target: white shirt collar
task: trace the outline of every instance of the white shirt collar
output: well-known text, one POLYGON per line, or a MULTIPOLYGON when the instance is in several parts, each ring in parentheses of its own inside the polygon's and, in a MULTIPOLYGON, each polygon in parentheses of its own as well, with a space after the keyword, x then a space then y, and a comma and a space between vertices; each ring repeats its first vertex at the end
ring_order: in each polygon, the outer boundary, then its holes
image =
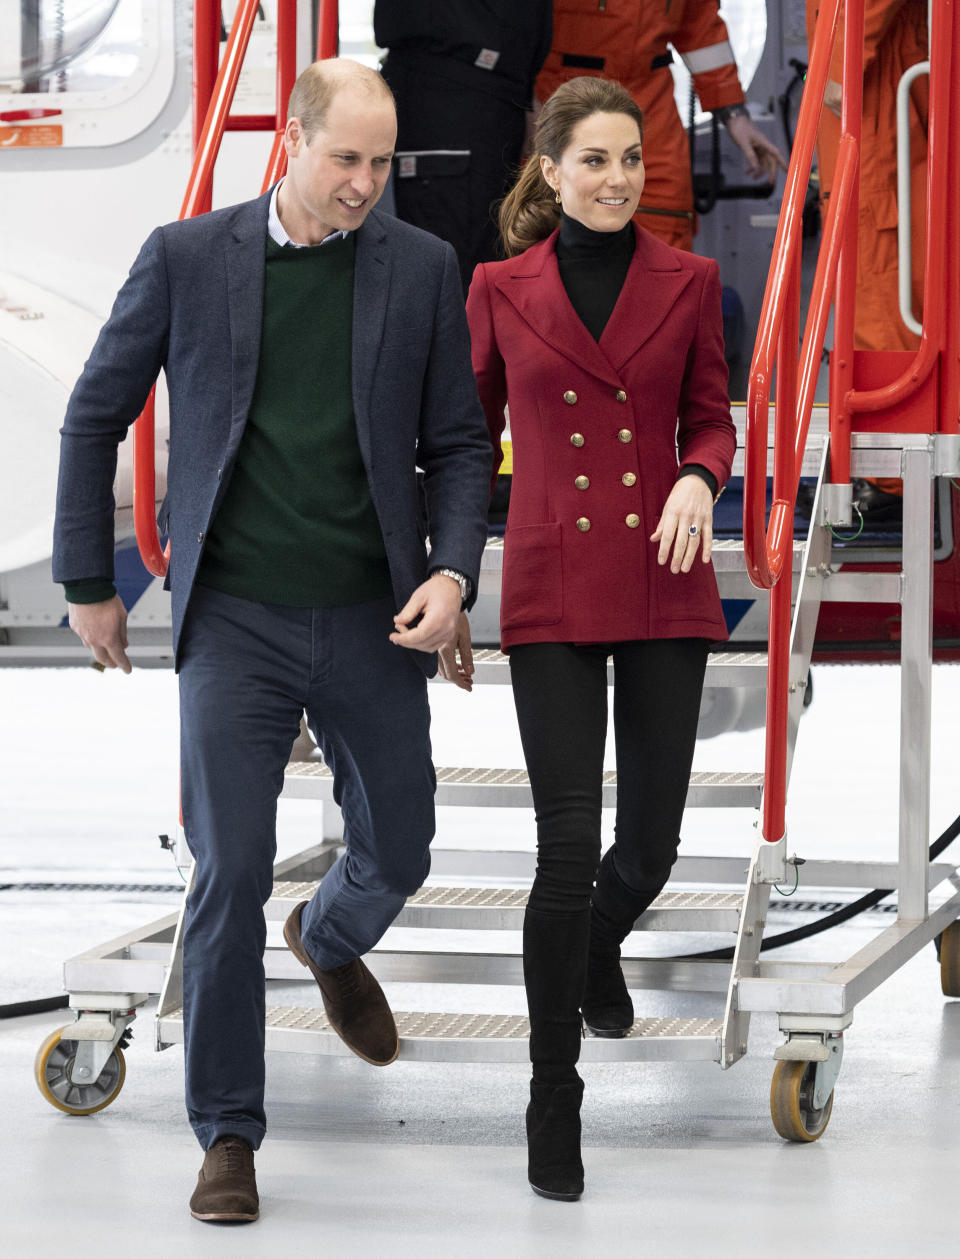
MULTIPOLYGON (((268 217, 268 234, 275 243, 281 246, 291 245, 296 248, 308 247, 302 243, 291 240, 280 220, 277 207, 278 193, 283 182, 282 178, 274 188, 270 199, 268 217)), ((320 243, 324 245, 347 237, 348 232, 344 230, 331 234, 320 243)))

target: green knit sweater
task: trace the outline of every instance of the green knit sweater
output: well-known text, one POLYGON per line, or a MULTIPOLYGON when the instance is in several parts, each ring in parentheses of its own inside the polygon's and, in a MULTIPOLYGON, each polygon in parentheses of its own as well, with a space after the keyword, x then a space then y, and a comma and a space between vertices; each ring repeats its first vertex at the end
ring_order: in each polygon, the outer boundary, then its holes
POLYGON ((281 247, 268 237, 260 357, 253 399, 229 485, 209 530, 197 578, 201 584, 247 599, 294 606, 338 606, 386 596, 391 588, 385 549, 359 447, 352 398, 352 328, 355 237, 348 238, 308 248, 281 247))

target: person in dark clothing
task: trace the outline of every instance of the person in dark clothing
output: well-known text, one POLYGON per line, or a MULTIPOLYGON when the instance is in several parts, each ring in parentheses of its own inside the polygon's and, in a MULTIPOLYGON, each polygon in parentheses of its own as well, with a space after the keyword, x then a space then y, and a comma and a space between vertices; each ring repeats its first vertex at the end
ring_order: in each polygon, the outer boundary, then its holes
POLYGON ((259 199, 155 229, 141 251, 73 392, 63 426, 53 568, 69 604, 69 623, 101 664, 128 672, 126 611, 113 584, 116 449, 162 368, 169 386, 171 431, 165 523, 169 529, 174 661, 180 677, 182 824, 196 864, 183 920, 183 1002, 187 1111, 205 1157, 189 1207, 195 1219, 251 1223, 260 1214, 253 1155, 264 1137, 264 905, 271 895, 278 795, 303 710, 332 775, 344 820, 345 853, 283 925, 286 944, 316 980, 331 1027, 363 1061, 386 1067, 400 1050, 396 1025, 385 996, 362 960, 429 872, 435 790, 426 688, 436 657, 475 594, 484 540, 491 448, 475 390, 455 256, 450 246, 374 209, 388 178, 396 133, 394 101, 379 74, 346 59, 308 66, 293 85, 284 137, 288 173, 259 199))
POLYGON ((506 195, 520 164, 535 81, 550 48, 552 33, 552 5, 549 0, 444 0, 377 0, 374 10, 374 35, 378 45, 389 50, 381 71, 395 93, 398 111, 398 136, 394 167, 394 188, 397 216, 450 242, 457 253, 465 295, 476 264, 497 257, 496 203, 506 195))
MULTIPOLYGON (((641 112, 621 84, 583 76, 559 86, 539 114, 533 154, 500 212, 507 260, 478 266, 467 301, 474 370, 494 445, 499 447, 508 400, 515 474, 504 545, 501 626, 536 812, 538 859, 524 920, 524 974, 530 1019, 531 1090, 527 1118, 529 1184, 542 1196, 573 1201, 583 1190, 579 1113, 584 1086, 577 1072, 582 1020, 596 1036, 624 1036, 633 1026, 633 1010, 620 965, 620 944, 663 887, 676 858, 709 643, 727 636, 711 559, 713 498, 729 476, 737 441, 727 398, 718 264, 667 245, 631 220, 644 185, 641 112), (616 842, 600 860, 603 765, 607 723, 607 665, 612 656, 615 676, 614 715, 617 768, 616 842)), ((451 678, 456 662, 448 652, 440 667, 451 678)))

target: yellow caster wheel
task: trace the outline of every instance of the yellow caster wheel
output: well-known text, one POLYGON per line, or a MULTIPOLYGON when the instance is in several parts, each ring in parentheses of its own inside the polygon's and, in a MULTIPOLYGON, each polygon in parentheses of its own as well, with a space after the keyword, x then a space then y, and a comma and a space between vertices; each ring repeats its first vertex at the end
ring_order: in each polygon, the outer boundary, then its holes
POLYGON ((42 1044, 35 1059, 35 1079, 42 1094, 51 1105, 66 1113, 74 1115, 90 1115, 105 1108, 113 1102, 122 1088, 125 1078, 125 1063, 123 1054, 119 1046, 114 1049, 97 1079, 91 1082, 81 1081, 73 1076, 78 1042, 61 1038, 66 1028, 61 1028, 50 1035, 42 1044))
POLYGON ((946 928, 940 937, 939 950, 942 992, 946 996, 955 998, 960 997, 960 921, 955 921, 946 928))
POLYGON ((771 1117, 777 1133, 785 1139, 797 1142, 811 1142, 819 1138, 827 1127, 832 1111, 834 1095, 832 1089, 823 1106, 818 1109, 813 1105, 813 1098, 817 1066, 815 1062, 784 1060, 777 1062, 773 1075, 770 1094, 771 1117))

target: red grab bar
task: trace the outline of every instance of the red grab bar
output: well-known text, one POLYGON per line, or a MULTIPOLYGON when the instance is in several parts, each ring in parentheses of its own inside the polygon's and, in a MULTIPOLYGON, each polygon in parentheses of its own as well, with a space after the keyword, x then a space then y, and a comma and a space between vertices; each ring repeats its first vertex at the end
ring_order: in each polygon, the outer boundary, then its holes
MULTIPOLYGON (((785 833, 793 530, 796 495, 829 310, 839 266, 847 270, 854 281, 862 82, 864 0, 847 0, 845 7, 845 43, 842 132, 835 184, 824 231, 803 341, 798 354, 802 215, 839 13, 839 0, 820 8, 758 329, 747 398, 744 491, 744 541, 747 570, 753 584, 770 590, 765 766, 762 831, 765 840, 777 843, 785 833), (769 398, 776 367, 776 401, 772 506, 768 524, 765 517, 769 398)), ((849 315, 850 360, 852 372, 852 300, 849 315)), ((838 344, 842 311, 837 303, 838 344)))
MULTIPOLYGON (((953 0, 944 0, 931 8, 930 101, 928 154, 938 160, 928 160, 928 226, 925 249, 924 278, 924 309, 920 345, 912 363, 897 380, 881 388, 870 390, 850 390, 843 401, 849 412, 872 412, 887 409, 903 401, 919 388, 937 365, 941 350, 950 343, 944 339, 945 324, 951 304, 948 277, 948 216, 957 206, 950 207, 951 164, 946 158, 952 133, 956 145, 957 101, 960 97, 953 82, 956 72, 956 7, 953 0)), ((956 411, 954 407, 954 425, 945 430, 956 432, 956 411)), ((945 432, 942 422, 938 427, 945 432)))
POLYGON ((866 391, 852 387, 859 189, 859 148, 862 108, 864 0, 846 0, 845 13, 841 138, 835 175, 797 373, 796 326, 799 304, 800 216, 838 17, 838 0, 821 8, 760 321, 748 393, 744 498, 744 540, 748 573, 756 586, 771 589, 763 836, 774 843, 785 834, 785 805, 793 523, 799 475, 830 306, 836 289, 835 338, 830 381, 830 450, 832 483, 849 482, 852 415, 889 409, 910 396, 938 368, 939 414, 931 417, 931 431, 960 432, 960 85, 957 80, 960 57, 960 17, 956 0, 936 0, 932 7, 927 236, 924 272, 925 310, 920 345, 908 369, 890 385, 866 391), (775 364, 777 377, 773 499, 769 522, 765 518, 769 388, 775 364))
POLYGON ((338 0, 319 0, 317 54, 317 60, 323 60, 338 56, 339 36, 339 5, 338 0))
MULTIPOLYGON (((765 517, 770 389, 781 346, 787 307, 799 318, 799 289, 795 276, 802 248, 802 215, 841 0, 829 0, 820 11, 802 100, 758 329, 747 398, 744 491, 744 538, 747 567, 752 583, 762 588, 774 587, 789 556, 784 545, 784 521, 787 515, 792 519, 795 490, 788 487, 799 464, 793 453, 805 443, 816 373, 820 361, 833 281, 827 266, 836 267, 839 254, 837 239, 844 224, 838 212, 841 206, 849 216, 858 150, 858 138, 845 135, 844 162, 837 165, 844 196, 832 200, 818 271, 814 286, 799 372, 807 411, 796 424, 796 391, 778 392, 774 457, 775 492, 769 533, 765 517), (790 476, 783 474, 789 448, 790 476)), ((848 27, 859 16, 862 30, 863 0, 849 0, 846 17, 848 27)), ((782 347, 785 359, 796 359, 796 340, 782 347)), ((856 41, 862 54, 862 37, 856 41)))

